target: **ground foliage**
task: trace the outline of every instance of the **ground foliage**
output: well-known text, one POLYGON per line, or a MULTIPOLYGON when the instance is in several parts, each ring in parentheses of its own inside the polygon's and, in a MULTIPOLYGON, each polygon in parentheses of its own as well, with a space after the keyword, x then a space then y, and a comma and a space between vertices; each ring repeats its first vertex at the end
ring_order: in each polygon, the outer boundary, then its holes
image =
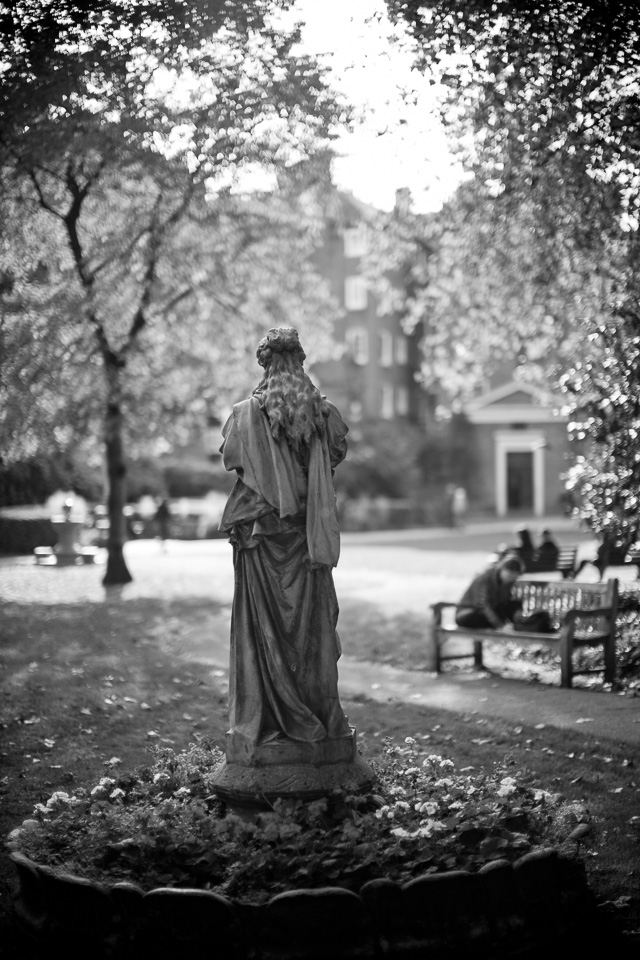
POLYGON ((581 804, 568 804, 557 795, 532 787, 504 767, 487 774, 456 772, 452 761, 432 753, 410 736, 401 745, 387 739, 382 756, 373 761, 377 780, 373 794, 347 795, 337 792, 327 798, 309 802, 276 800, 269 811, 249 819, 224 808, 213 793, 213 774, 224 754, 204 741, 178 753, 167 747, 154 749, 153 765, 119 777, 117 757, 110 760, 112 771, 93 787, 54 792, 45 803, 36 804, 33 820, 18 835, 19 850, 37 862, 49 864, 95 880, 130 880, 147 889, 167 885, 205 888, 243 900, 264 900, 287 889, 335 885, 357 890, 365 882, 378 876, 403 882, 421 874, 457 869, 475 870, 494 859, 513 859, 540 847, 551 846, 590 829, 587 809, 581 804))

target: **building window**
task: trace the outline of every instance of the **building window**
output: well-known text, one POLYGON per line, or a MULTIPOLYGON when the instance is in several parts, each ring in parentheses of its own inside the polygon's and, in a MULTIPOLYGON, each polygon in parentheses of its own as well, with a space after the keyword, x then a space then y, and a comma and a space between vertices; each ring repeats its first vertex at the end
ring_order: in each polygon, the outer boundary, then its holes
POLYGON ((400 334, 396 339, 395 343, 396 357, 396 364, 403 366, 408 364, 408 342, 404 334, 400 334))
POLYGON ((391 367, 393 364, 393 336, 391 331, 385 330, 380 331, 380 365, 384 367, 391 367))
POLYGON ((346 331, 346 339, 354 362, 359 365, 364 365, 368 363, 369 356, 368 343, 368 333, 366 329, 362 327, 352 327, 346 331))
POLYGON ((365 255, 367 251, 367 233, 365 224, 361 223, 360 224, 344 229, 344 253, 345 257, 354 258, 360 257, 365 255))
POLYGON ((392 384, 384 383, 382 384, 381 405, 381 417, 385 419, 393 419, 394 415, 394 389, 392 384))
POLYGON ((345 306, 347 310, 356 311, 366 309, 367 303, 367 287, 365 278, 360 276, 350 276, 345 278, 345 306))
POLYGON ((409 393, 407 387, 403 386, 397 387, 396 396, 396 407, 395 407, 397 415, 402 416, 407 416, 409 412, 409 393))

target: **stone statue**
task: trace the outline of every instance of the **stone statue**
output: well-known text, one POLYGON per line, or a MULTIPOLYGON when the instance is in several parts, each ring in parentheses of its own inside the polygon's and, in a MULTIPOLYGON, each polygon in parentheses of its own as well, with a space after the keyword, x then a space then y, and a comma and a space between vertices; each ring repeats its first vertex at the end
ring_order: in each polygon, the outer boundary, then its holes
POLYGON ((223 430, 222 456, 225 468, 238 474, 220 523, 233 545, 235 584, 231 628, 229 709, 230 720, 225 763, 217 776, 216 789, 220 796, 243 803, 279 796, 320 796, 342 785, 354 790, 371 781, 373 775, 355 751, 355 730, 349 724, 339 700, 337 664, 341 651, 337 630, 338 608, 332 572, 339 559, 340 543, 333 478, 334 470, 346 455, 348 429, 336 408, 322 397, 302 367, 305 356, 295 328, 273 328, 258 345, 257 358, 265 373, 252 396, 236 405, 223 430))

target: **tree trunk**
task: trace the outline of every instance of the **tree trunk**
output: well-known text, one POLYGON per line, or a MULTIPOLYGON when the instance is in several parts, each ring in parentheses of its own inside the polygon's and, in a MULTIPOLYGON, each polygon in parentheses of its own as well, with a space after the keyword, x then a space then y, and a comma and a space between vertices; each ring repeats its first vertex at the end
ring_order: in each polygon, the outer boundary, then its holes
POLYGON ((105 424, 105 441, 108 484, 108 514, 109 518, 108 557, 105 575, 102 581, 104 585, 128 584, 133 579, 126 565, 123 549, 126 538, 126 526, 124 512, 126 501, 126 469, 124 455, 122 430, 123 418, 121 403, 121 365, 114 360, 106 361, 106 371, 108 386, 107 406, 105 424))

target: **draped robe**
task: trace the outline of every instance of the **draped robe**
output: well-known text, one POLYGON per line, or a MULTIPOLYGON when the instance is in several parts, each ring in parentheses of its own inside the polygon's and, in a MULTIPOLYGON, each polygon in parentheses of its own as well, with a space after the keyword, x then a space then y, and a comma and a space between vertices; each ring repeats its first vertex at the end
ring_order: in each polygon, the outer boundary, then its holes
POLYGON ((331 569, 338 563, 340 543, 332 471, 346 456, 348 430, 335 407, 324 400, 326 430, 322 436, 314 435, 305 454, 296 454, 284 439, 274 440, 267 416, 254 396, 236 405, 223 430, 224 441, 221 450, 225 468, 238 474, 219 525, 233 544, 235 581, 232 613, 229 698, 231 734, 251 746, 279 739, 308 742, 351 736, 351 731, 339 701, 337 686, 337 664, 341 651, 337 630, 338 606, 331 569))

